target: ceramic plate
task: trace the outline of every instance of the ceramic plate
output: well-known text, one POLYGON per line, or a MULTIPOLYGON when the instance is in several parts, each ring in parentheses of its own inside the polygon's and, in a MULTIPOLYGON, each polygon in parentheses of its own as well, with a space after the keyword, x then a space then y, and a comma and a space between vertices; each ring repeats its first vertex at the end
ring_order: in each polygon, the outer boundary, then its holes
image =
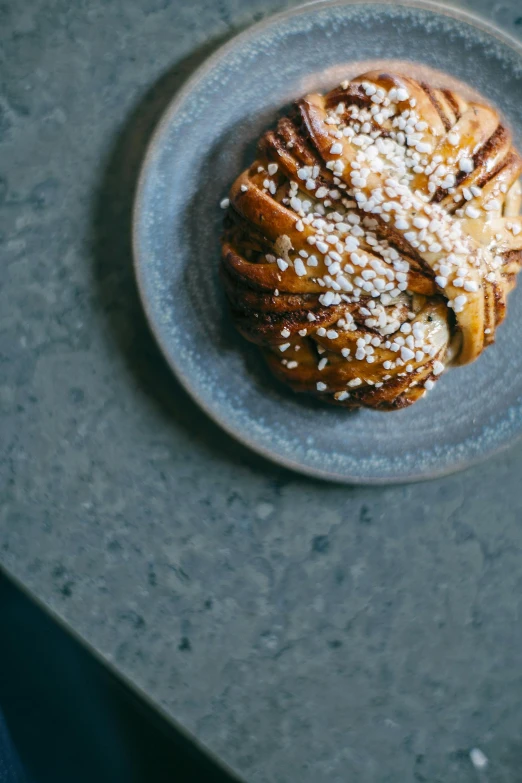
POLYGON ((325 90, 379 62, 393 60, 410 69, 422 66, 440 84, 452 79, 485 96, 501 110, 522 149, 522 45, 483 22, 462 12, 427 3, 327 2, 304 5, 261 22, 225 45, 200 68, 170 105, 152 140, 141 174, 135 209, 134 242, 138 282, 148 319, 167 359, 183 385, 209 415, 233 436, 263 455, 295 470, 348 483, 387 483, 425 479, 460 469, 510 444, 522 431, 522 354, 519 335, 522 318, 522 285, 510 296, 507 319, 497 333, 497 344, 485 351, 475 364, 448 372, 425 399, 402 411, 387 413, 365 410, 348 413, 288 392, 271 377, 258 350, 241 339, 230 324, 218 276, 223 211, 218 206, 236 175, 252 160, 257 138, 292 100, 311 90, 325 90))

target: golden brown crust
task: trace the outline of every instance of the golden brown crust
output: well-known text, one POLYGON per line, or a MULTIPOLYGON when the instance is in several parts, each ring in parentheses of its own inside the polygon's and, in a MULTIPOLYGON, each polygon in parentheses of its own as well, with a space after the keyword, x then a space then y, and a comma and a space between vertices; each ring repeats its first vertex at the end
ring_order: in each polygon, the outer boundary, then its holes
POLYGON ((518 181, 522 168, 522 159, 512 145, 511 134, 491 107, 465 100, 452 90, 442 90, 400 74, 373 71, 344 83, 326 95, 307 95, 259 141, 258 158, 232 185, 223 239, 221 275, 237 329, 250 341, 261 347, 274 374, 295 390, 314 394, 338 405, 393 410, 412 404, 431 387, 446 365, 472 362, 494 338, 496 327, 504 318, 508 293, 522 264, 521 190, 518 181))

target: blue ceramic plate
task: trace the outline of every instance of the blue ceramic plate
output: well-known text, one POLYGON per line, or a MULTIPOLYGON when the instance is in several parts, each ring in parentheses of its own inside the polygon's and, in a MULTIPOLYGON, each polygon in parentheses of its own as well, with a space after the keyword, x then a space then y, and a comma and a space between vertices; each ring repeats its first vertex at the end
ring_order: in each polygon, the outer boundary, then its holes
POLYGON ((522 431, 522 354, 519 337, 522 320, 522 286, 510 296, 507 319, 498 332, 497 344, 486 351, 474 365, 449 371, 430 394, 410 408, 392 413, 369 411, 345 412, 296 395, 279 385, 268 372, 258 351, 236 335, 230 323, 218 277, 219 243, 223 214, 218 205, 236 176, 252 158, 258 135, 274 123, 279 112, 294 99, 311 90, 324 90, 385 60, 410 70, 424 67, 434 83, 458 82, 485 96, 502 111, 522 148, 522 45, 469 14, 427 3, 347 2, 325 0, 287 11, 256 25, 224 46, 199 69, 170 105, 153 138, 142 171, 135 207, 134 242, 138 283, 149 322, 173 370, 193 398, 225 430, 261 454, 295 470, 343 482, 360 483, 402 482, 438 476, 467 466, 511 443, 522 431))

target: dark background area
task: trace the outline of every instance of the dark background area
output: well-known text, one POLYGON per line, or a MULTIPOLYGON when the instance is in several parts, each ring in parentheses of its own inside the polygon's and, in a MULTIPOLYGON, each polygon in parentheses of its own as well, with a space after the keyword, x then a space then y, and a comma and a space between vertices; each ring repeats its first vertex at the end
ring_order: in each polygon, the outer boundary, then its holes
POLYGON ((187 783, 191 782, 230 783, 237 779, 227 774, 170 723, 144 702, 0 572, 0 615, 3 627, 0 646, 0 707, 30 783, 164 783, 187 783))

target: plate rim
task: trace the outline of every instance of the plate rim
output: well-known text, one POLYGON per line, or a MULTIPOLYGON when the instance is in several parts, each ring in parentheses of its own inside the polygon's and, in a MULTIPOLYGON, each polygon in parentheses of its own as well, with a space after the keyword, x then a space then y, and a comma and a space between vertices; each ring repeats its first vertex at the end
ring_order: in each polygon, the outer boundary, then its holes
POLYGON ((142 211, 144 192, 152 162, 162 136, 188 95, 227 54, 255 37, 273 24, 316 10, 339 7, 378 5, 409 9, 420 9, 463 22, 491 36, 514 51, 522 61, 522 42, 478 14, 434 0, 326 0, 310 0, 303 4, 271 14, 234 35, 205 59, 183 83, 170 99, 154 129, 148 142, 141 163, 133 200, 131 239, 134 275, 142 306, 149 327, 169 367, 182 387, 210 419, 239 443, 271 462, 298 473, 338 484, 352 485, 383 486, 416 483, 438 479, 470 468, 487 460, 510 448, 522 438, 522 430, 504 443, 500 443, 486 453, 459 460, 439 469, 435 468, 428 473, 419 473, 402 476, 398 474, 386 476, 355 476, 310 466, 286 457, 245 436, 241 430, 231 425, 226 417, 215 411, 201 394, 196 385, 188 380, 163 337, 161 327, 146 291, 146 262, 139 250, 141 226, 140 215, 142 211))

